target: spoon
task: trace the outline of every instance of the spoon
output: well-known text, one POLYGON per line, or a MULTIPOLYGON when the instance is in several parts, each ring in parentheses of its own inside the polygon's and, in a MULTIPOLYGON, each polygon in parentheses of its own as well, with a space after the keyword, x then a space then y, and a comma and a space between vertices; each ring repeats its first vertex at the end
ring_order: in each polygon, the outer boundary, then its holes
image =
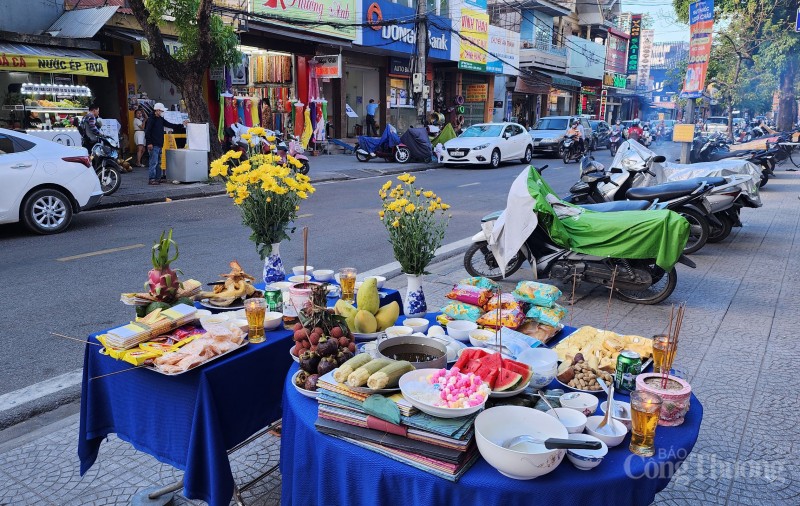
POLYGON ((536 391, 540 397, 546 405, 556 416, 556 418, 560 420, 558 413, 549 402, 546 398, 545 394, 540 390, 536 391))
POLYGON ((545 440, 539 439, 531 435, 524 434, 508 439, 500 445, 507 449, 512 449, 522 443, 529 443, 543 445, 547 449, 575 449, 598 450, 603 446, 597 441, 585 441, 557 438, 549 438, 545 440))
POLYGON ((605 415, 602 421, 598 424, 597 429, 600 429, 606 426, 609 420, 609 417, 614 408, 613 402, 614 386, 613 384, 609 387, 608 396, 607 407, 605 415))

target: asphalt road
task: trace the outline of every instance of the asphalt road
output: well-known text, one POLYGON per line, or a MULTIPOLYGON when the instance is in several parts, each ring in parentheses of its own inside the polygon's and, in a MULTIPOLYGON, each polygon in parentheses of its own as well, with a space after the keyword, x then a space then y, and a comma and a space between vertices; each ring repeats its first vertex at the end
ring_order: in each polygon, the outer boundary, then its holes
MULTIPOLYGON (((133 316, 132 309, 119 302, 120 293, 141 290, 151 267, 149 249, 163 230, 172 227, 181 255, 172 267, 183 270, 183 279, 194 278, 205 283, 228 271, 228 262, 236 258, 248 272, 260 278, 262 264, 236 209, 227 197, 221 196, 83 213, 77 216, 68 232, 53 236, 31 236, 17 225, 0 227, 0 263, 5 294, 0 331, 0 395, 82 367, 84 345, 50 335, 50 331, 81 339, 93 332, 129 321, 133 316)), ((381 203, 376 192, 386 177, 367 177, 363 179, 318 184, 316 194, 302 205, 298 227, 309 226, 309 263, 318 268, 355 267, 362 272, 394 261, 386 233, 377 215, 381 203)), ((504 208, 508 187, 524 166, 512 163, 493 170, 478 168, 440 168, 417 173, 417 184, 437 192, 452 208, 452 217, 444 244, 467 238, 477 232, 482 215, 504 208)), ((550 164, 544 178, 562 195, 578 178, 578 163, 564 164, 558 159, 536 159, 533 164, 550 164)), ((281 253, 286 268, 302 263, 302 236, 296 232, 291 241, 282 243, 281 253)), ((607 149, 595 156, 602 163, 611 162, 607 149)))

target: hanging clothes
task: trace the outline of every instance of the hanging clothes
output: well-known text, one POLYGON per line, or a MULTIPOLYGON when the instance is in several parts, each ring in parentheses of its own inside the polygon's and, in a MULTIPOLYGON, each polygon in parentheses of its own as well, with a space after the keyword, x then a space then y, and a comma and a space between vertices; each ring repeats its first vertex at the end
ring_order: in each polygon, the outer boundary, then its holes
POLYGON ((294 112, 295 112, 294 127, 294 132, 296 136, 301 136, 304 132, 305 119, 303 111, 304 109, 304 104, 299 101, 295 103, 294 112))
POLYGON ((238 123, 244 124, 244 99, 240 97, 239 96, 236 100, 238 123))
POLYGON ((317 116, 316 111, 316 102, 312 101, 307 108, 308 111, 310 111, 310 121, 312 126, 316 124, 316 120, 317 116))
POLYGON ((225 126, 228 126, 232 124, 237 122, 237 117, 236 102, 233 96, 229 95, 224 98, 225 104, 225 111, 224 115, 225 119, 225 126))
POLYGON ((256 126, 256 127, 261 125, 260 118, 260 112, 259 103, 260 101, 258 97, 253 97, 251 101, 251 112, 252 126, 256 126))
POLYGON ((304 149, 308 149, 309 142, 312 136, 313 130, 310 113, 311 107, 306 107, 303 116, 304 119, 301 140, 301 142, 304 149))
POLYGON ((248 127, 253 127, 252 117, 251 113, 252 103, 251 99, 248 97, 243 99, 243 123, 248 127))

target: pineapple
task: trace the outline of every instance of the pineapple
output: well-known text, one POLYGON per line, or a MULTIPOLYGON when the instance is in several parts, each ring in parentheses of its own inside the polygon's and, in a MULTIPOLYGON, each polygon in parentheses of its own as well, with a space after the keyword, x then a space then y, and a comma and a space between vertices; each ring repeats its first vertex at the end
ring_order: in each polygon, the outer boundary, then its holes
POLYGON ((148 272, 148 280, 145 285, 149 292, 157 301, 166 302, 173 302, 177 297, 177 293, 181 286, 176 271, 170 268, 170 263, 178 259, 178 246, 172 239, 172 229, 170 229, 168 235, 165 237, 166 232, 162 232, 160 239, 153 245, 151 254, 153 269, 148 272), (175 254, 171 259, 169 256, 170 249, 174 245, 175 249, 175 254))

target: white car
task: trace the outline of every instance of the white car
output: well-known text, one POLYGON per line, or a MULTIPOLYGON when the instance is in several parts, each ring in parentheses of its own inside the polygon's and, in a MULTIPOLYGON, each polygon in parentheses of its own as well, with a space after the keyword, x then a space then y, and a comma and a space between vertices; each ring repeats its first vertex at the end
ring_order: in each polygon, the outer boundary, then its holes
POLYGON ((0 129, 0 224, 22 222, 31 230, 40 234, 50 234, 62 232, 70 224, 73 214, 92 207, 98 203, 102 195, 100 183, 84 148, 71 147, 11 130, 0 129))
POLYGON ((488 123, 473 125, 467 128, 460 136, 445 143, 444 152, 440 157, 440 162, 448 165, 455 164, 487 164, 492 168, 497 168, 502 161, 519 160, 523 163, 530 163, 533 153, 532 139, 522 126, 516 123, 488 123))

